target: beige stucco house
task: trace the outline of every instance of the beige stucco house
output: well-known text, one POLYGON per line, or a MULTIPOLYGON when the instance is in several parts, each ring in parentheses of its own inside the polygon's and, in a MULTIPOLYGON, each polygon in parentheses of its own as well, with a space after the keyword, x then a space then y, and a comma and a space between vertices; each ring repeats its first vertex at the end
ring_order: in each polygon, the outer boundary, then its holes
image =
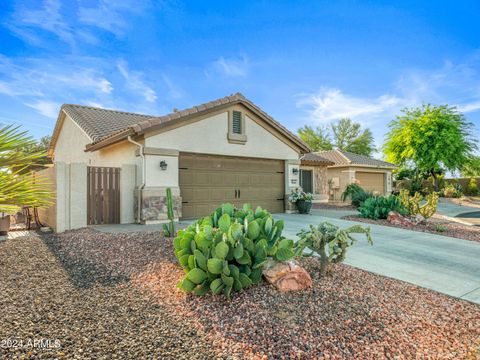
POLYGON ((356 182, 366 190, 379 194, 389 194, 392 190, 392 171, 396 166, 393 164, 366 156, 339 150, 331 150, 329 151, 317 152, 306 154, 301 157, 300 178, 300 184, 306 191, 314 193, 316 201, 327 201, 334 202, 341 201, 341 195, 347 185, 356 182))
POLYGON ((309 152, 309 147, 296 136, 245 97, 238 93, 230 96, 160 117, 75 105, 62 105, 54 131, 49 152, 55 167, 43 171, 55 185, 56 205, 41 212, 42 220, 57 231, 79 228, 92 224, 119 223, 153 223, 166 221, 166 188, 172 188, 176 218, 187 219, 207 215, 223 202, 231 202, 238 205, 247 202, 265 207, 272 212, 291 210, 286 194, 299 185, 300 157, 309 152))

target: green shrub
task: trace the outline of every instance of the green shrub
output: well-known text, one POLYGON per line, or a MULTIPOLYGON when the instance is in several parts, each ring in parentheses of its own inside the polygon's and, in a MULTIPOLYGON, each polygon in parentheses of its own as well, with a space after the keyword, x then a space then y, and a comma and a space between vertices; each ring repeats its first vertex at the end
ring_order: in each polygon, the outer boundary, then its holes
POLYGON ((447 231, 447 228, 444 226, 440 224, 436 224, 435 229, 435 231, 439 232, 443 232, 447 231))
POLYGON ((336 263, 344 261, 348 247, 352 245, 357 240, 349 234, 356 233, 361 233, 365 234, 369 243, 373 244, 371 236, 370 228, 359 225, 354 225, 345 229, 341 229, 337 226, 327 222, 321 222, 318 226, 310 225, 309 230, 302 229, 298 234, 299 240, 296 245, 295 252, 297 255, 301 255, 307 247, 312 253, 317 253, 320 258, 320 275, 325 276, 328 270, 328 266, 331 262, 336 263))
POLYGON ((476 177, 475 179, 473 176, 472 179, 471 177, 467 186, 467 194, 470 195, 474 196, 479 194, 478 186, 476 177))
POLYGON ((398 212, 403 215, 408 215, 408 211, 402 204, 400 199, 393 195, 387 197, 381 196, 377 196, 369 198, 358 208, 361 217, 373 219, 377 220, 380 219, 386 219, 390 211, 398 212))
POLYGON ((351 200, 351 204, 357 208, 362 205, 364 201, 370 197, 374 197, 372 192, 367 192, 357 184, 353 183, 347 186, 341 196, 341 200, 346 201, 349 197, 351 200))
POLYGON ((178 235, 174 240, 175 255, 187 275, 176 285, 186 292, 198 295, 203 295, 210 291, 214 294, 224 293, 229 298, 232 292, 241 290, 251 285, 261 281, 263 267, 269 256, 279 261, 286 261, 294 257, 293 242, 281 236, 284 225, 284 221, 274 221, 270 213, 259 207, 254 211, 249 204, 245 204, 241 210, 228 203, 218 208, 209 216, 200 219, 186 229, 178 231, 178 235))

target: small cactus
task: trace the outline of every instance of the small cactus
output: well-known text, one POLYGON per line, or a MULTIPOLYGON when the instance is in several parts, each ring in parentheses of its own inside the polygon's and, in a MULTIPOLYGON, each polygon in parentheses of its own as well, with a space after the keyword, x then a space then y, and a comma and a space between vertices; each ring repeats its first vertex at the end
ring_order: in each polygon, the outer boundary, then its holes
POLYGON ((173 202, 172 193, 170 188, 166 188, 167 202, 167 216, 171 223, 167 224, 163 224, 163 229, 166 237, 172 237, 176 235, 176 231, 174 221, 174 217, 173 202))
POLYGON ((424 199, 420 193, 416 192, 414 196, 410 196, 408 190, 402 189, 400 193, 399 197, 402 203, 408 211, 410 215, 414 216, 418 214, 422 215, 425 219, 429 218, 435 214, 438 202, 439 195, 435 191, 425 197, 426 203, 421 206, 421 201, 424 199))

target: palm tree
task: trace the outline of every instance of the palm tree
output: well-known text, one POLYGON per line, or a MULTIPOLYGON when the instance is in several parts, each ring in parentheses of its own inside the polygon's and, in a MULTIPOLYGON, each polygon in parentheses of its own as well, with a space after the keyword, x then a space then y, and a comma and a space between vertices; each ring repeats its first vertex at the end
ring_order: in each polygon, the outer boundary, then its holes
POLYGON ((10 220, 9 215, 14 214, 23 206, 39 207, 43 206, 47 206, 51 204, 52 195, 49 184, 43 179, 30 171, 25 172, 25 170, 35 164, 46 155, 44 152, 27 152, 23 149, 31 148, 36 142, 26 131, 21 131, 19 126, 7 125, 0 128, 0 232, 8 231, 10 220))

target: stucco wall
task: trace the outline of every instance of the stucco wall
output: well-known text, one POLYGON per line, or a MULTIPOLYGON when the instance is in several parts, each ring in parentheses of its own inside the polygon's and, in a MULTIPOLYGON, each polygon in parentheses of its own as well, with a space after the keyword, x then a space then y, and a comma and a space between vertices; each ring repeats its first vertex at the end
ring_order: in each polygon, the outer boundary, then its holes
POLYGON ((246 144, 239 144, 229 143, 227 139, 228 127, 228 111, 223 112, 193 123, 145 138, 145 142, 146 146, 151 147, 174 149, 186 152, 226 155, 231 156, 254 157, 276 159, 298 159, 298 153, 293 149, 254 121, 250 116, 245 115, 245 131, 247 138, 246 144))
POLYGON ((346 186, 354 181, 356 172, 366 172, 381 173, 385 174, 384 182, 386 185, 386 193, 391 192, 391 170, 387 169, 382 169, 371 167, 348 166, 350 167, 329 167, 327 170, 327 181, 335 177, 339 177, 340 185, 339 189, 330 189, 330 200, 336 201, 340 201, 340 197, 346 186))
POLYGON ((90 166, 99 166, 120 167, 125 164, 137 164, 137 160, 135 156, 135 152, 136 146, 128 141, 124 141, 94 152, 85 152, 85 146, 93 142, 80 127, 66 115, 61 130, 54 149, 54 161, 69 163, 84 163, 90 166))
POLYGON ((54 149, 54 163, 59 166, 56 171, 57 177, 57 188, 67 186, 67 188, 57 189, 57 210, 62 209, 57 217, 58 227, 59 232, 86 226, 86 215, 87 201, 86 192, 76 190, 76 186, 82 189, 87 180, 86 166, 115 167, 121 168, 121 196, 120 215, 121 223, 130 223, 134 222, 133 206, 135 186, 141 182, 141 159, 134 154, 137 146, 127 141, 123 141, 107 148, 92 152, 85 152, 85 146, 92 141, 78 125, 66 115, 54 149), (82 167, 82 172, 78 172, 78 167, 82 167), (85 211, 81 210, 84 206, 85 211))
POLYGON ((51 206, 39 208, 38 212, 41 223, 55 230, 56 230, 56 207, 55 203, 56 199, 56 167, 51 167, 42 170, 35 173, 36 178, 41 179, 49 184, 50 189, 54 195, 54 198, 51 200, 55 202, 51 206))
MULTIPOLYGON (((275 135, 258 123, 260 119, 242 107, 233 107, 237 110, 245 111, 245 134, 248 140, 243 144, 228 142, 228 111, 222 111, 184 126, 153 134, 146 134, 142 143, 148 148, 156 150, 165 149, 165 153, 158 151, 154 154, 145 154, 145 176, 143 180, 142 165, 142 158, 136 155, 137 146, 125 140, 119 143, 94 152, 85 152, 85 147, 92 141, 75 122, 66 115, 54 150, 54 162, 59 165, 61 178, 58 192, 57 211, 57 223, 62 224, 62 230, 86 226, 86 215, 75 213, 82 205, 86 208, 80 198, 82 194, 67 187, 63 183, 82 187, 87 178, 78 172, 72 177, 72 166, 98 166, 121 167, 121 223, 132 222, 137 215, 135 208, 135 189, 145 180, 145 188, 142 192, 151 193, 161 197, 166 187, 171 187, 175 192, 179 192, 178 177, 178 154, 172 154, 171 150, 200 153, 244 157, 249 157, 286 160, 286 194, 290 189, 290 167, 298 162, 299 155, 297 151, 280 139, 282 135, 275 135), (167 170, 161 170, 160 164, 161 160, 167 162, 167 170), (75 214, 74 220, 70 216, 72 210, 75 214), (70 204, 73 200, 78 204, 70 204)), ((86 193, 84 198, 86 203, 86 193)))

